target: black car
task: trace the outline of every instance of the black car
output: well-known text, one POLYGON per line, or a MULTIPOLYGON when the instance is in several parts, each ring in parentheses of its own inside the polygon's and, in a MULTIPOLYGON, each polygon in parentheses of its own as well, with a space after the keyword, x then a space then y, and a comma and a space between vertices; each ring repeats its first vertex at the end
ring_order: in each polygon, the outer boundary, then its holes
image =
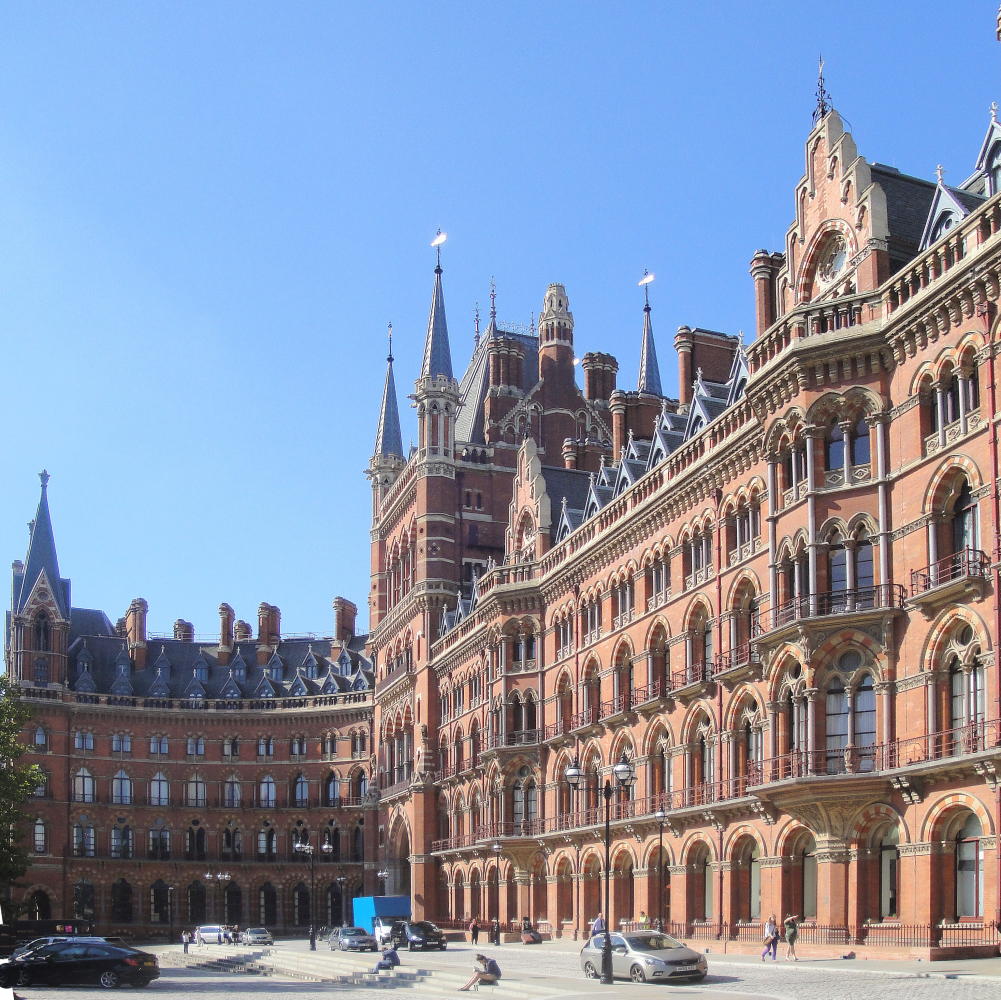
POLYGON ((143 987, 161 974, 155 955, 127 947, 91 941, 69 941, 51 943, 15 959, 0 962, 0 986, 8 988, 38 984, 57 985, 75 983, 97 983, 108 989, 123 985, 143 987))
POLYGON ((404 947, 411 951, 435 948, 444 951, 446 947, 446 941, 443 932, 435 925, 428 921, 418 921, 414 922, 400 921, 393 925, 391 932, 390 939, 394 947, 398 949, 404 947))

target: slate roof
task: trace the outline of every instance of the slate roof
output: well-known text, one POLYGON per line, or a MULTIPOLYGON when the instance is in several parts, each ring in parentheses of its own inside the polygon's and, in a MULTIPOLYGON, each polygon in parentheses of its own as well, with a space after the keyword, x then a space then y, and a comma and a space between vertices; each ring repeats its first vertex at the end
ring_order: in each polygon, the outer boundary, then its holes
POLYGON ((917 254, 936 186, 933 182, 903 174, 897 169, 881 164, 871 164, 872 177, 884 191, 886 199, 890 244, 891 269, 895 270, 905 265, 917 254))
POLYGON ((35 517, 31 524, 29 544, 22 572, 13 574, 12 587, 12 605, 15 613, 21 611, 27 602, 40 576, 44 572, 51 588, 53 597, 62 616, 67 618, 71 608, 70 581, 60 577, 57 555, 47 497, 48 473, 43 471, 40 475, 41 483, 41 493, 35 517))
POLYGON ((542 474, 550 500, 551 508, 551 523, 554 528, 558 525, 561 515, 564 497, 566 498, 568 509, 583 510, 586 502, 590 478, 587 472, 557 467, 542 466, 542 474))
POLYGON ((442 375, 448 378, 453 378, 441 278, 442 270, 439 263, 435 270, 435 278, 421 373, 421 377, 432 377, 442 375))
POLYGON ((258 665, 256 641, 236 642, 229 665, 220 664, 216 645, 171 639, 149 639, 146 668, 133 671, 125 639, 114 635, 105 616, 100 612, 84 611, 82 619, 101 626, 98 616, 109 626, 109 631, 96 634, 77 634, 68 648, 70 686, 73 690, 144 697, 225 699, 229 698, 290 697, 371 690, 375 687, 372 663, 356 648, 364 645, 365 636, 354 637, 348 645, 328 639, 292 639, 281 642, 276 653, 264 667, 258 665))

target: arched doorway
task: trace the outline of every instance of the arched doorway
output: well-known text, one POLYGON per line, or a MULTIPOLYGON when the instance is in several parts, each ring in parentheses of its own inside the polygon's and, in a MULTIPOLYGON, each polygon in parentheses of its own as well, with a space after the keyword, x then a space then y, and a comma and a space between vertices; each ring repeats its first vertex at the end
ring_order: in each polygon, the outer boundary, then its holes
POLYGON ((389 839, 386 869, 389 875, 387 881, 386 894, 391 895, 403 895, 408 897, 411 893, 410 838, 409 831, 405 823, 401 819, 396 825, 389 839))

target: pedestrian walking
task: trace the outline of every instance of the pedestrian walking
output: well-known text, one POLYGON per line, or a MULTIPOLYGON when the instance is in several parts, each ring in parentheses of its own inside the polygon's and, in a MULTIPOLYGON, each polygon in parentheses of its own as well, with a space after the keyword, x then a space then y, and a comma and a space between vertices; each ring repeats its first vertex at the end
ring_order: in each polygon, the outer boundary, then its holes
POLYGON ((203 936, 200 927, 196 927, 194 934, 195 938, 195 943, 200 947, 204 942, 203 936))
POLYGON ((650 920, 648 916, 645 911, 641 910, 639 919, 638 923, 641 930, 645 930, 649 929, 650 925, 650 920))
POLYGON ((474 915, 468 926, 468 928, 470 935, 471 941, 475 946, 478 942, 480 928, 478 920, 474 915))
POLYGON ((763 934, 764 948, 761 955, 761 960, 765 961, 766 956, 770 953, 773 961, 777 959, 777 946, 780 935, 776 920, 774 915, 770 915, 766 921, 763 934))
POLYGON ((785 929, 785 937, 787 945, 787 949, 786 960, 792 959, 798 961, 795 948, 798 935, 798 923, 799 915, 795 915, 789 914, 783 921, 785 929))
POLYGON ((490 930, 490 942, 495 946, 500 946, 501 942, 501 930, 499 921, 496 917, 492 919, 490 930))
POLYGON ((182 931, 181 938, 184 954, 189 954, 189 947, 191 940, 191 935, 186 929, 182 931))
POLYGON ((591 937, 604 932, 606 928, 606 923, 603 915, 600 911, 592 922, 591 929, 591 937))

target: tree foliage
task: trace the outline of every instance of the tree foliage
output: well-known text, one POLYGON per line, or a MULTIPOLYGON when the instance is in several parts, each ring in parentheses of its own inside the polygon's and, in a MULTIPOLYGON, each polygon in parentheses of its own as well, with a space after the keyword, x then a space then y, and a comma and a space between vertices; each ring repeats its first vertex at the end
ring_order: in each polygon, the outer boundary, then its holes
POLYGON ((18 688, 7 675, 0 675, 0 886, 9 885, 26 872, 29 865, 28 853, 23 841, 25 829, 23 805, 43 779, 43 773, 36 765, 23 763, 21 759, 28 749, 20 740, 23 725, 30 716, 30 711, 21 701, 18 688))

